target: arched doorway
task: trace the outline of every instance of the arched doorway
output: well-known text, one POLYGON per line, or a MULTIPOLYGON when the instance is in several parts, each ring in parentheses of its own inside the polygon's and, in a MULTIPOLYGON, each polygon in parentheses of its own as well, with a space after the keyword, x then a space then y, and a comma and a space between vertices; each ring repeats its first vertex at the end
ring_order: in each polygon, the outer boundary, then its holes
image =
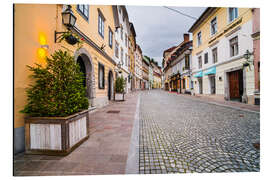
POLYGON ((86 86, 86 70, 85 65, 81 56, 79 56, 77 60, 78 65, 79 63, 80 69, 80 70, 83 74, 83 84, 85 88, 86 86))
POLYGON ((80 67, 80 69, 83 74, 84 78, 83 83, 86 88, 86 95, 89 100, 89 106, 93 106, 94 105, 95 91, 95 82, 94 73, 94 69, 91 57, 87 50, 83 48, 82 48, 78 50, 77 50, 74 55, 74 59, 78 64, 80 67))
POLYGON ((112 100, 113 94, 113 74, 111 70, 110 70, 108 74, 108 100, 112 100))

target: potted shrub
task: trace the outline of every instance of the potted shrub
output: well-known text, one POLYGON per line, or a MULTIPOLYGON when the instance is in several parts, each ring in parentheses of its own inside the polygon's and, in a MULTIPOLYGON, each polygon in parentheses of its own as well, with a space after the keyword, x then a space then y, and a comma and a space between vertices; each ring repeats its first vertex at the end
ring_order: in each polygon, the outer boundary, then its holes
POLYGON ((89 122, 88 109, 89 103, 86 94, 86 89, 83 85, 83 76, 73 57, 66 52, 59 50, 46 59, 46 65, 43 67, 37 63, 35 67, 27 66, 32 73, 31 78, 33 78, 34 82, 27 90, 27 103, 21 112, 28 115, 25 119, 25 131, 26 153, 58 155, 65 155, 69 153, 89 137, 89 122))
POLYGON ((114 99, 116 101, 124 101, 124 96, 125 92, 124 87, 125 89, 125 81, 122 75, 121 77, 117 77, 115 84, 115 88, 114 99))

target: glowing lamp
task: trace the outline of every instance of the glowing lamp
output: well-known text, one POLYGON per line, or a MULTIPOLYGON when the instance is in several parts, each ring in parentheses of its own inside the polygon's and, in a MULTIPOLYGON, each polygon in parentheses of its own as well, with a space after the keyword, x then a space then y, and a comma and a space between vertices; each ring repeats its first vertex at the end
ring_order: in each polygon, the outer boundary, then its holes
POLYGON ((47 45, 47 42, 46 37, 44 33, 40 33, 39 36, 39 41, 40 45, 47 45))
POLYGON ((46 49, 42 48, 38 48, 37 53, 39 59, 45 59, 46 57, 47 53, 46 49))

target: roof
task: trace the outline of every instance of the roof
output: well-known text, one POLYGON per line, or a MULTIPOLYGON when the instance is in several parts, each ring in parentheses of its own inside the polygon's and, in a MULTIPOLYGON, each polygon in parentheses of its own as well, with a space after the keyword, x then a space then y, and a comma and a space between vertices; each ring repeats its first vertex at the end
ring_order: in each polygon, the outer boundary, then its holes
POLYGON ((214 7, 208 7, 201 15, 191 27, 188 31, 188 32, 192 33, 207 17, 218 8, 214 7))
POLYGON ((177 46, 174 46, 168 49, 164 50, 163 54, 163 58, 165 53, 166 52, 170 52, 174 50, 177 46))
POLYGON ((143 59, 149 66, 149 62, 148 57, 147 59, 144 55, 143 58, 143 59))

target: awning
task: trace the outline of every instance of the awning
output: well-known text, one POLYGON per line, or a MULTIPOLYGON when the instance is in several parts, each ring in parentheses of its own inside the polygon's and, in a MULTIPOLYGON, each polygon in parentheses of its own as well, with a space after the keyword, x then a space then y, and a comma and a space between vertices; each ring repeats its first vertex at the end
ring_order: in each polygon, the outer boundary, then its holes
POLYGON ((194 77, 198 78, 203 76, 203 75, 202 71, 199 72, 194 75, 194 77))
POLYGON ((204 75, 216 74, 216 66, 210 68, 204 72, 204 75))

